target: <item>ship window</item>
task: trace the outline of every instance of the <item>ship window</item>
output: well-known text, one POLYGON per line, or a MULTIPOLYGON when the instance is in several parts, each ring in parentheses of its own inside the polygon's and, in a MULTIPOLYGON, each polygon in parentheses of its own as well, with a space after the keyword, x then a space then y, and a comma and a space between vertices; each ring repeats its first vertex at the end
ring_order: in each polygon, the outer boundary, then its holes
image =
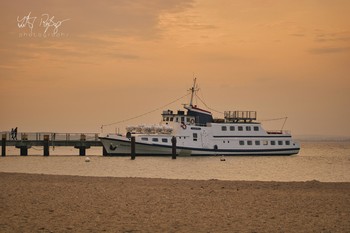
POLYGON ((251 131, 251 126, 246 126, 246 131, 251 131))
POLYGON ((148 138, 144 137, 142 137, 141 140, 144 141, 148 141, 148 138))
POLYGON ((260 145, 260 141, 255 141, 255 145, 260 145))
POLYGON ((166 121, 169 121, 169 117, 166 117, 166 121))
POLYGON ((176 116, 175 121, 178 122, 178 117, 177 118, 176 116))
POLYGON ((259 131, 259 127, 258 126, 254 126, 254 131, 259 131))
POLYGON ((243 127, 242 126, 238 126, 238 131, 243 131, 243 127))
POLYGON ((184 122, 185 121, 185 117, 181 117, 181 122, 184 122))
POLYGON ((190 123, 190 118, 189 117, 186 118, 188 123, 189 121, 190 123))
POLYGON ((222 131, 227 131, 227 127, 225 126, 223 126, 221 127, 222 131))
POLYGON ((173 117, 170 117, 170 121, 173 121, 173 117))
POLYGON ((230 126, 230 131, 235 131, 235 126, 230 126))
POLYGON ((162 138, 162 142, 167 143, 168 141, 168 139, 166 138, 162 138))
POLYGON ((218 146, 216 145, 214 145, 214 150, 217 150, 218 148, 218 146))
POLYGON ((283 141, 278 141, 278 145, 283 145, 283 141))
POLYGON ((239 141, 239 145, 244 145, 244 141, 239 141))
POLYGON ((286 145, 290 145, 290 141, 286 141, 286 145))
POLYGON ((193 141, 197 141, 197 137, 198 137, 197 133, 193 133, 193 141))
POLYGON ((158 142, 158 138, 152 138, 153 143, 154 142, 158 142))
POLYGON ((265 140, 261 142, 263 142, 263 145, 268 145, 268 141, 265 140))
POLYGON ((271 145, 276 145, 275 141, 271 141, 271 145))
POLYGON ((247 141, 248 146, 249 145, 252 145, 252 141, 247 141))

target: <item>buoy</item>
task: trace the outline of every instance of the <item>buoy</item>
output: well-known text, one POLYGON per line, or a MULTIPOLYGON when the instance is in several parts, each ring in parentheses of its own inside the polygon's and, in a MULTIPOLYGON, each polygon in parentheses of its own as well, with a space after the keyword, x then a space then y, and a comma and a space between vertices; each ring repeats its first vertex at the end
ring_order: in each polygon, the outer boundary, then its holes
POLYGON ((85 160, 85 162, 90 162, 90 158, 88 157, 86 157, 85 160))
POLYGON ((220 159, 220 161, 225 161, 224 155, 222 155, 220 159))

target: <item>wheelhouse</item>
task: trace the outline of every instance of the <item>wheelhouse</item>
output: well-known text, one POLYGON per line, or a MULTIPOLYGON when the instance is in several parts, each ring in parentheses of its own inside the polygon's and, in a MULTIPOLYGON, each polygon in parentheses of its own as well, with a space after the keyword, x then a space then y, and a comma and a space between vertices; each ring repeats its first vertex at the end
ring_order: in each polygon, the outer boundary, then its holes
POLYGON ((171 110, 167 110, 162 112, 162 122, 166 124, 176 122, 174 123, 179 123, 187 125, 194 125, 195 123, 195 118, 196 117, 192 116, 185 115, 185 112, 183 111, 178 110, 177 113, 175 113, 171 110))

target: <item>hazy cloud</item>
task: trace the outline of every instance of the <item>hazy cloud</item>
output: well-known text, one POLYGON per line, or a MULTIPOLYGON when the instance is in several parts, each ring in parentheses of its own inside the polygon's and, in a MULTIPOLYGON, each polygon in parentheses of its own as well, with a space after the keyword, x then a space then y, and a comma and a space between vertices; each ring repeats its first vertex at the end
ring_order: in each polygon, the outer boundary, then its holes
POLYGON ((313 48, 308 50, 309 53, 314 54, 326 54, 339 53, 346 52, 350 50, 350 47, 330 47, 326 48, 313 48))
POLYGON ((293 34, 288 34, 295 37, 304 37, 305 35, 306 34, 298 33, 291 33, 293 34))
POLYGON ((317 42, 346 42, 350 41, 350 31, 344 30, 345 31, 327 32, 326 31, 319 29, 315 29, 315 36, 314 40, 317 42))

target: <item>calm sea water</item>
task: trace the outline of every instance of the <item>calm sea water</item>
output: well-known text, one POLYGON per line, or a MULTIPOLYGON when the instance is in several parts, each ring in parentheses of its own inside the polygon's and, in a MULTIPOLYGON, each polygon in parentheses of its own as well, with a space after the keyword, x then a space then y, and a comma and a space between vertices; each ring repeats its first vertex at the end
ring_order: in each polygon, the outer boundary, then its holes
POLYGON ((50 156, 46 157, 42 156, 42 148, 38 147, 29 150, 29 156, 19 156, 19 150, 12 147, 7 148, 8 157, 0 157, 0 172, 10 172, 89 176, 134 177, 205 180, 212 179, 228 180, 291 181, 298 181, 317 180, 325 182, 350 182, 350 142, 302 142, 302 149, 298 155, 290 156, 225 156, 226 161, 220 161, 220 157, 178 157, 175 161, 168 157, 137 157, 136 160, 130 160, 130 157, 102 157, 102 148, 94 148, 87 150, 87 155, 90 159, 90 162, 85 162, 85 157, 78 156, 78 150, 73 148, 56 148, 50 151, 50 156))

